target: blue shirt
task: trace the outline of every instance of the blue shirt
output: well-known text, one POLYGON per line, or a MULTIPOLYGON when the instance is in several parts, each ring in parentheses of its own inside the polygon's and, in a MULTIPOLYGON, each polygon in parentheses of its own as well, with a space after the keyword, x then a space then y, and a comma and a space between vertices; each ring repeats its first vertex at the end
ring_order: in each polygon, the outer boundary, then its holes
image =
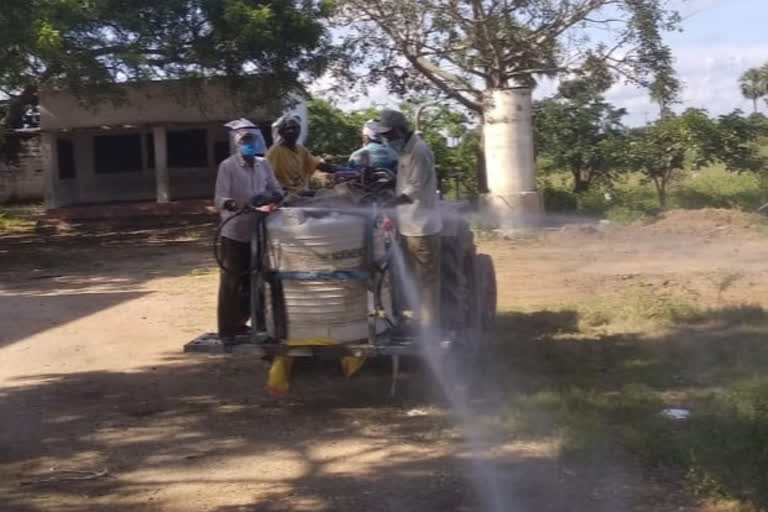
POLYGON ((365 160, 364 153, 367 152, 369 156, 369 166, 376 168, 384 168, 396 172, 398 163, 398 157, 397 153, 386 145, 376 142, 369 142, 367 145, 354 152, 349 158, 349 165, 352 167, 362 167, 365 160))

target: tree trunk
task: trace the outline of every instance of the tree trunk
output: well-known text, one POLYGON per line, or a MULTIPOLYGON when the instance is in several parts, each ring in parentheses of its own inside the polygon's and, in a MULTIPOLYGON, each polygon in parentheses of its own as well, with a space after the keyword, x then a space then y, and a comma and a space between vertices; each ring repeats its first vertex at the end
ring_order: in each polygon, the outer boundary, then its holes
POLYGON ((667 199, 666 188, 667 184, 667 180, 663 177, 654 177, 653 180, 657 193, 660 209, 666 209, 667 199))
POLYGON ((532 120, 532 101, 530 88, 514 88, 510 89, 493 89, 486 91, 483 116, 483 141, 488 191, 487 202, 498 224, 504 227, 513 227, 530 222, 535 215, 541 212, 542 206, 540 197, 536 189, 536 184, 532 120))
POLYGON ((585 176, 585 172, 580 169, 571 171, 574 179, 573 190, 574 193, 578 193, 585 192, 589 189, 591 182, 590 173, 586 173, 586 178, 585 176))
MULTIPOLYGON (((488 194, 489 191, 485 159, 484 145, 485 137, 482 128, 480 131, 480 142, 477 151, 476 178, 477 176, 477 190, 478 194, 488 194)), ((484 119, 481 115, 481 125, 484 125, 484 119)))

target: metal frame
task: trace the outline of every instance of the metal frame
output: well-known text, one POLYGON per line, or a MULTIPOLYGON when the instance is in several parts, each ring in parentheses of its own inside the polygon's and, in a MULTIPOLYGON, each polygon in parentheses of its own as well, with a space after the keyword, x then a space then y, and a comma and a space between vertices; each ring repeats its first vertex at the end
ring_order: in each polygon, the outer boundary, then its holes
MULTIPOLYGON (((277 273, 268 268, 268 256, 266 250, 259 250, 259 236, 264 242, 266 248, 268 234, 262 217, 255 216, 252 240, 251 279, 251 308, 253 329, 251 333, 236 337, 233 345, 224 345, 215 333, 205 333, 184 346, 184 352, 221 353, 242 353, 258 357, 273 356, 331 358, 338 358, 346 356, 373 358, 382 356, 391 358, 392 365, 391 382, 389 392, 390 398, 396 394, 401 356, 423 357, 422 342, 416 337, 392 337, 389 331, 377 335, 378 322, 387 318, 380 315, 377 278, 385 272, 394 270, 391 266, 392 258, 389 250, 382 259, 374 262, 374 230, 379 219, 378 205, 374 203, 366 212, 346 212, 366 217, 364 237, 364 269, 333 272, 329 273, 299 272, 277 273), (312 280, 323 279, 367 280, 368 324, 368 337, 355 343, 322 346, 300 345, 286 345, 266 334, 266 314, 262 300, 265 296, 264 287, 268 281, 271 286, 285 279, 312 280)), ((456 350, 463 352, 466 341, 476 338, 485 328, 481 325, 460 328, 446 338, 442 337, 439 344, 441 351, 452 352, 456 350)), ((473 351, 461 354, 471 359, 470 367, 475 365, 482 347, 475 347, 473 351)), ((301 207, 307 213, 326 213, 339 211, 331 208, 301 207)), ((277 320, 273 317, 278 335, 286 335, 277 320)), ((273 303, 272 314, 278 309, 273 303)), ((389 324, 395 328, 395 323, 390 320, 389 324)), ((397 244, 396 238, 390 244, 397 244)), ((397 294, 393 292, 393 301, 397 294)))
MULTIPOLYGON (((215 333, 205 333, 185 345, 184 352, 223 353, 245 351, 258 355, 276 356, 334 358, 346 356, 365 357, 393 356, 393 370, 395 377, 400 363, 396 360, 400 355, 416 356, 419 352, 416 338, 392 338, 388 332, 377 335, 379 316, 376 306, 376 280, 377 274, 373 248, 373 234, 378 217, 377 206, 372 204, 370 211, 364 213, 354 212, 350 214, 366 217, 367 221, 364 233, 364 264, 366 271, 340 271, 328 273, 276 272, 265 267, 267 261, 266 250, 259 247, 261 234, 265 243, 268 235, 265 224, 260 222, 259 213, 254 214, 251 242, 251 316, 253 328, 250 334, 236 336, 233 345, 224 345, 215 333), (301 280, 366 280, 368 292, 368 339, 355 343, 322 346, 304 345, 286 345, 266 334, 266 325, 259 320, 266 314, 263 302, 265 284, 274 282, 278 280, 290 279, 301 280)), ((314 207, 295 207, 309 213, 330 213, 338 210, 332 208, 314 207)), ((277 326, 277 318, 272 320, 277 326)))

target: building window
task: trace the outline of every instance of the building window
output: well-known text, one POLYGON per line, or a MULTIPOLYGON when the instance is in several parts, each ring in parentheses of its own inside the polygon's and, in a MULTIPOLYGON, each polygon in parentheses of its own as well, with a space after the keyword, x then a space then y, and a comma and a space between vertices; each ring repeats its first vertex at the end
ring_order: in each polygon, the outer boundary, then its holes
POLYGON ((145 167, 148 169, 155 169, 155 158, 154 137, 152 133, 147 133, 149 134, 145 134, 146 161, 145 167))
POLYGON ((100 174, 106 174, 132 172, 139 172, 143 169, 142 161, 141 138, 140 134, 106 135, 99 135, 93 137, 94 153, 94 172, 100 174))
POLYGON ((186 130, 182 131, 169 131, 167 134, 167 155, 169 168, 195 168, 208 167, 208 153, 207 134, 206 130, 186 130))
POLYGON ((59 138, 56 143, 57 153, 58 175, 60 179, 74 179, 76 176, 73 141, 69 139, 63 139, 59 138))
POLYGON ((230 156, 230 145, 229 141, 216 141, 214 144, 214 154, 215 160, 217 165, 230 156))
POLYGON ((258 125, 261 132, 264 138, 265 143, 268 148, 272 146, 273 142, 272 131, 272 123, 259 123, 258 125))

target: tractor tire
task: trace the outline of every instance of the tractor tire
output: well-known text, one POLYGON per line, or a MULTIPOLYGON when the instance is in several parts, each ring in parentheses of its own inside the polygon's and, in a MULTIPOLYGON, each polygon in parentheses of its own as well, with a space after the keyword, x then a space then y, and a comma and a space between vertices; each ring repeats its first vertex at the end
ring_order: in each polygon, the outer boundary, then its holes
POLYGON ((495 270, 491 256, 484 254, 477 254, 474 259, 473 290, 473 299, 472 304, 476 311, 474 316, 477 327, 484 331, 488 331, 492 328, 496 318, 497 302, 497 291, 495 270))
POLYGON ((455 344, 454 357, 456 373, 465 389, 474 393, 486 393, 488 386, 489 373, 494 365, 491 354, 490 331, 494 322, 496 311, 496 289, 495 274, 492 259, 487 254, 473 254, 468 258, 467 273, 470 277, 468 299, 468 320, 465 327, 459 331, 455 344))
POLYGON ((466 327, 470 319, 472 264, 475 252, 474 238, 467 222, 458 218, 450 231, 450 235, 441 237, 441 323, 445 331, 457 331, 466 327))

